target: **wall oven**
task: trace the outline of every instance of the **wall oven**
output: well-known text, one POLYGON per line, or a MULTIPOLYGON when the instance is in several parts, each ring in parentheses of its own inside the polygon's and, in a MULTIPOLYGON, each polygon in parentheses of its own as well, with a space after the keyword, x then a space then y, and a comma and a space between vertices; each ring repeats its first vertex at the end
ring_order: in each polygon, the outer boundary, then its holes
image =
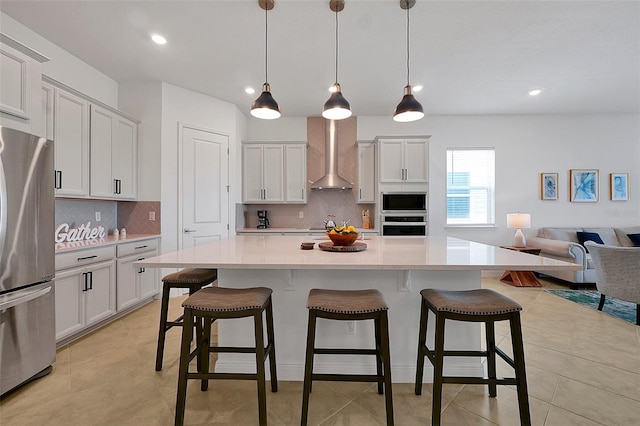
POLYGON ((381 193, 381 230, 383 236, 427 236, 427 196, 426 192, 396 192, 394 193, 381 193))

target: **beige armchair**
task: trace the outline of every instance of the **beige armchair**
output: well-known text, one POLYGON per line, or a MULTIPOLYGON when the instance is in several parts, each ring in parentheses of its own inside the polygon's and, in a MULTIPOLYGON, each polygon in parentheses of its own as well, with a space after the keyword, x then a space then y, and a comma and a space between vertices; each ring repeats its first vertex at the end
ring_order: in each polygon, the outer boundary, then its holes
POLYGON ((606 296, 609 296, 636 304, 636 324, 640 326, 640 248, 620 247, 598 244, 588 240, 585 245, 591 255, 595 267, 596 281, 596 286, 601 295, 598 310, 602 310, 606 296))

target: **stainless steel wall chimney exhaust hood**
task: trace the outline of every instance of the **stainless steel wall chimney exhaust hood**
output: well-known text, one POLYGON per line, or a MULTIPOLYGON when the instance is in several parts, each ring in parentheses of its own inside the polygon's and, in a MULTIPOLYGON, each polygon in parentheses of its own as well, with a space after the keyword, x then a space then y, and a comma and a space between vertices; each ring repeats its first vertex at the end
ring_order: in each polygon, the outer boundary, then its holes
POLYGON ((316 189, 320 190, 327 189, 353 189, 353 184, 340 176, 338 173, 338 146, 336 124, 334 120, 327 120, 325 124, 325 175, 311 185, 311 189, 316 189))

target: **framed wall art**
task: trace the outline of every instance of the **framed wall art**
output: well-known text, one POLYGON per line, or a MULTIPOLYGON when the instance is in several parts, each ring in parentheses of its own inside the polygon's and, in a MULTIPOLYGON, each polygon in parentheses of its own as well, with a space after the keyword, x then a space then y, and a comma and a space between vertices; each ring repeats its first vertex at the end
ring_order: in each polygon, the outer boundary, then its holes
POLYGON ((599 198, 599 170, 595 169, 570 169, 570 202, 598 202, 599 198))
POLYGON ((628 173, 610 173, 610 200, 617 201, 625 201, 629 200, 629 190, 628 173))
POLYGON ((540 173, 541 195, 541 200, 558 200, 558 173, 540 173))

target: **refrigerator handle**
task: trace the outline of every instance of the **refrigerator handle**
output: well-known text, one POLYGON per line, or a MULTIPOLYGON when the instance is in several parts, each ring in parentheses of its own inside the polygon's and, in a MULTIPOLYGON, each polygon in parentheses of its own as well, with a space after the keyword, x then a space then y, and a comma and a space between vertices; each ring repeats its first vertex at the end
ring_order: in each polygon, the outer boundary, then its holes
POLYGON ((0 311, 11 308, 18 305, 22 304, 35 299, 44 295, 50 292, 53 287, 49 286, 48 287, 17 297, 12 298, 6 301, 0 302, 0 311))

